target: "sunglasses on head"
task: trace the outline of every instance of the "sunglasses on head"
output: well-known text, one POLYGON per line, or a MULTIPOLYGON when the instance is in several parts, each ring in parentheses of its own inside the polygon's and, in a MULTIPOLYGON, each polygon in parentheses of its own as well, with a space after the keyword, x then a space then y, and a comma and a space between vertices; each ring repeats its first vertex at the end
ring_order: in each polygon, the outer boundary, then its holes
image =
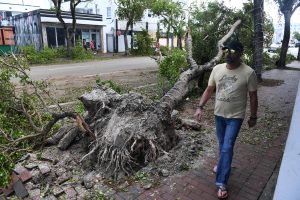
POLYGON ((232 49, 224 49, 223 52, 226 53, 234 54, 236 51, 232 49))

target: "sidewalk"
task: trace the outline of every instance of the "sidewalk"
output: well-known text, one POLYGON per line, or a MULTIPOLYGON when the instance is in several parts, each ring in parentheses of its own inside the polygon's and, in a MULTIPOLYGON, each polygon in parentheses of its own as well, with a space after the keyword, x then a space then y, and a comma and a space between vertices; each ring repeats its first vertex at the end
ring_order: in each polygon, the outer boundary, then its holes
MULTIPOLYGON (((268 145, 253 145, 239 142, 238 140, 235 147, 235 153, 233 163, 234 167, 232 170, 229 182, 229 199, 234 200, 248 200, 271 199, 276 182, 269 181, 273 175, 272 179, 277 178, 278 169, 281 159, 289 128, 279 129, 278 137, 273 138, 268 145), (264 197, 266 195, 269 197, 264 197)), ((146 190, 137 185, 133 185, 128 188, 128 192, 120 192, 115 195, 115 198, 120 200, 135 199, 143 200, 147 199, 152 200, 212 200, 217 199, 216 194, 216 189, 214 185, 215 175, 211 170, 216 162, 216 152, 214 157, 206 157, 203 167, 199 169, 193 169, 175 176, 166 178, 157 188, 153 188, 146 190)), ((263 79, 269 79, 284 80, 283 84, 274 87, 260 86, 258 91, 259 101, 259 106, 262 108, 267 107, 272 112, 281 114, 279 115, 289 122, 291 118, 299 80, 300 80, 300 71, 294 70, 276 70, 267 71, 263 75, 263 79)), ((300 69, 300 62, 294 62, 288 67, 300 69)), ((280 126, 280 120, 277 125, 280 126)))

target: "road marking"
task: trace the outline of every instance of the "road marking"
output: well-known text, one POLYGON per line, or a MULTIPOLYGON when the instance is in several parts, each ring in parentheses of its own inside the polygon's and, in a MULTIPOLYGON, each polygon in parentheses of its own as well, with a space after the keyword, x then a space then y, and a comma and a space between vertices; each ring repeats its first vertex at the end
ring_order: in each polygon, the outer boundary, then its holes
POLYGON ((107 75, 117 73, 123 73, 128 72, 133 70, 124 70, 122 71, 108 72, 105 73, 93 74, 81 76, 84 78, 91 77, 99 75, 107 75))
POLYGON ((136 87, 133 89, 139 89, 151 86, 156 86, 158 84, 156 83, 152 83, 154 84, 149 84, 141 86, 136 87))
MULTIPOLYGON (((85 75, 81 77, 85 78, 92 77, 99 75, 97 76, 102 75, 108 75, 118 73, 123 73, 130 72, 134 70, 134 71, 137 70, 147 70, 147 68, 143 69, 132 69, 120 71, 110 72, 108 72, 96 74, 85 75)), ((156 69, 155 70, 143 71, 140 72, 148 72, 157 71, 156 69)))

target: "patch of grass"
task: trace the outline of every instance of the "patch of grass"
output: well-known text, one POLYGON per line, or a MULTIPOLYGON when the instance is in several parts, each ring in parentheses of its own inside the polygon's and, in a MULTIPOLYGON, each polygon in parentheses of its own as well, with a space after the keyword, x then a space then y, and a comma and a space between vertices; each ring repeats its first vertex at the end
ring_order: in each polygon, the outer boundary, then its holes
POLYGON ((97 76, 96 79, 96 83, 99 85, 105 85, 109 87, 115 91, 116 92, 120 94, 127 93, 130 91, 130 88, 111 80, 101 80, 100 76, 97 76))
POLYGON ((144 172, 137 172, 134 176, 134 180, 137 181, 145 181, 149 179, 149 174, 148 174, 144 172))
POLYGON ((83 103, 81 101, 77 100, 75 106, 75 112, 80 113, 78 114, 83 115, 85 111, 83 103))

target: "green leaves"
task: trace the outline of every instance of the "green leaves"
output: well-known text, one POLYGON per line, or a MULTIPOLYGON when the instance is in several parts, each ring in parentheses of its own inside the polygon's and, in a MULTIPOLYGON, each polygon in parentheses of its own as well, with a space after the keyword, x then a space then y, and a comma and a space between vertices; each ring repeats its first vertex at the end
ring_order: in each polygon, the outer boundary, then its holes
POLYGON ((0 187, 2 187, 7 186, 11 178, 11 172, 14 167, 14 163, 12 161, 8 156, 1 152, 0 153, 0 187))
POLYGON ((146 30, 142 30, 144 31, 137 33, 136 37, 134 39, 134 49, 132 51, 133 54, 138 55, 149 55, 153 54, 153 48, 151 47, 153 42, 153 40, 150 36, 146 30))
POLYGON ((188 66, 186 59, 186 52, 182 50, 178 49, 173 49, 170 54, 171 55, 166 56, 160 64, 159 67, 159 74, 162 78, 167 80, 172 88, 173 85, 178 79, 182 71, 183 70, 187 68, 188 66))
POLYGON ((122 20, 126 20, 131 24, 133 24, 137 21, 141 20, 142 16, 143 18, 144 10, 146 9, 148 4, 147 0, 118 0, 117 3, 118 8, 117 9, 117 14, 119 19, 122 20))
MULTIPOLYGON (((247 65, 252 65, 253 59, 254 46, 253 39, 254 41, 253 3, 249 2, 243 4, 243 8, 240 10, 233 10, 227 7, 222 3, 215 2, 211 2, 201 7, 192 9, 191 12, 191 20, 189 21, 189 25, 192 31, 193 45, 193 57, 198 64, 203 64, 209 61, 216 55, 217 51, 217 43, 225 34, 229 30, 229 26, 234 23, 237 19, 241 19, 242 23, 240 27, 236 30, 231 39, 240 40, 244 46, 244 56, 243 60, 247 65)), ((264 21, 264 43, 268 43, 272 40, 274 29, 271 21, 266 17, 264 21)))
POLYGON ((299 41, 300 41, 300 32, 294 32, 293 35, 293 37, 299 41))
POLYGON ((23 56, 9 55, 0 57, 0 103, 0 182, 0 187, 4 186, 8 183, 14 163, 22 154, 27 152, 36 144, 42 140, 39 138, 35 138, 31 141, 26 140, 16 141, 19 139, 34 133, 36 133, 36 129, 30 124, 28 119, 24 113, 31 117, 31 122, 35 124, 35 126, 41 126, 41 127, 52 119, 48 112, 45 112, 44 105, 41 101, 40 97, 34 92, 39 91, 40 93, 45 92, 48 85, 43 81, 38 82, 32 81, 26 72, 29 69, 26 60, 23 56), (15 84, 17 84, 17 89, 15 84))
POLYGON ((168 27, 172 28, 176 36, 178 36, 181 38, 183 38, 185 25, 184 16, 183 4, 181 2, 177 2, 170 0, 156 0, 151 4, 150 8, 153 13, 158 16, 160 16, 164 19, 162 19, 162 23, 167 27, 168 27))

